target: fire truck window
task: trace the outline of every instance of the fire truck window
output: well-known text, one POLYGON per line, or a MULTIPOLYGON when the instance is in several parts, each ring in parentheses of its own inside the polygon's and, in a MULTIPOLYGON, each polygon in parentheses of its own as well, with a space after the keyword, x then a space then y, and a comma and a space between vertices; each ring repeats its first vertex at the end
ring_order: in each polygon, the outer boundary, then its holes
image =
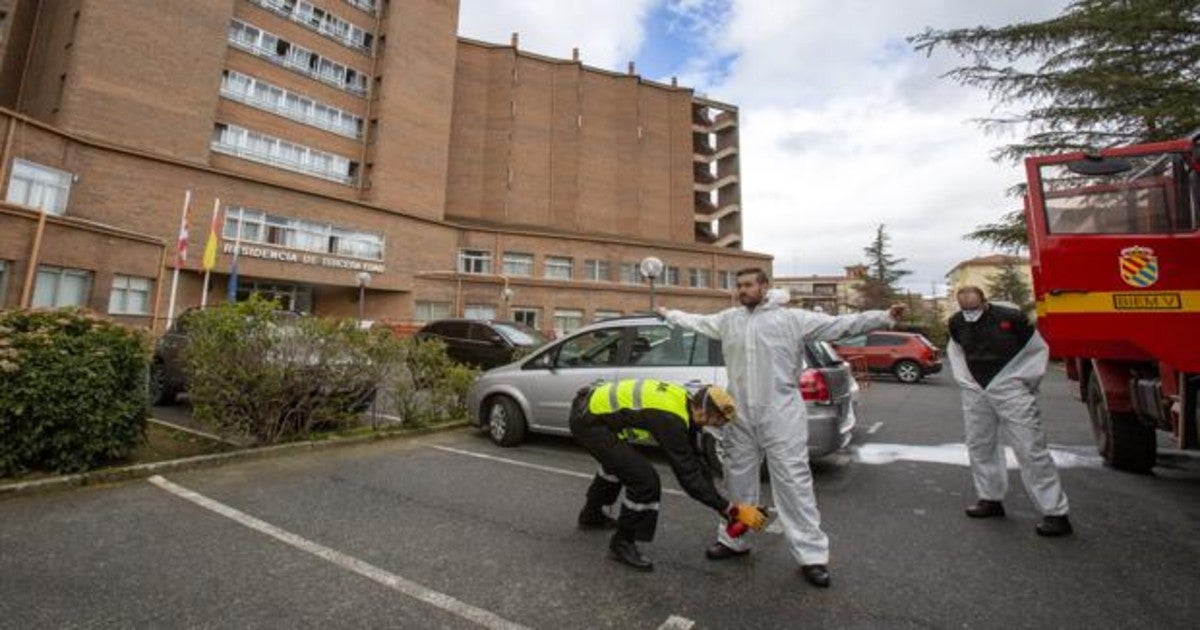
POLYGON ((1062 165, 1046 165, 1041 172, 1047 225, 1050 232, 1060 234, 1156 234, 1171 233, 1173 209, 1182 201, 1175 193, 1176 180, 1169 160, 1156 161, 1157 155, 1133 159, 1136 168, 1128 172, 1112 175, 1083 175, 1072 173, 1062 165))

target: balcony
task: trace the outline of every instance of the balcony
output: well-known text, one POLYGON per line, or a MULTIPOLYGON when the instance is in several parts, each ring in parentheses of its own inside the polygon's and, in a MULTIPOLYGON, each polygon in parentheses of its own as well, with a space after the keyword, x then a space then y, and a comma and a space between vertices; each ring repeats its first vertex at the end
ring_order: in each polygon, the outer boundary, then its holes
POLYGON ((737 116, 731 112, 724 112, 710 119, 708 116, 694 111, 693 118, 693 131, 701 133, 715 133, 737 125, 737 116))
POLYGON ((280 16, 302 25, 312 31, 316 32, 345 46, 366 54, 371 54, 371 35, 352 25, 348 22, 330 14, 324 16, 340 23, 341 29, 320 17, 305 17, 296 10, 295 2, 286 2, 282 0, 250 0, 250 2, 280 16), (355 30, 362 34, 357 38, 354 34, 355 30))
POLYGON ((739 182, 739 174, 730 174, 718 178, 710 174, 703 174, 697 173, 694 182, 694 191, 708 193, 739 182))
POLYGON ((718 238, 714 245, 718 247, 730 247, 741 242, 742 238, 741 233, 730 233, 718 238))
MULTIPOLYGON (((311 67, 311 58, 307 63, 293 56, 279 54, 276 49, 262 46, 252 39, 243 37, 231 32, 228 38, 229 43, 236 48, 337 88, 361 96, 365 96, 366 92, 365 76, 352 70, 362 81, 353 80, 348 81, 345 75, 340 77, 330 73, 323 73, 311 67)), ((290 50, 304 50, 289 43, 290 50)), ((311 55, 310 51, 303 51, 311 55)))
POLYGON ((715 208, 712 204, 698 205, 695 209, 694 221, 701 223, 709 223, 717 221, 741 211, 740 204, 736 203, 731 203, 719 208, 715 208))

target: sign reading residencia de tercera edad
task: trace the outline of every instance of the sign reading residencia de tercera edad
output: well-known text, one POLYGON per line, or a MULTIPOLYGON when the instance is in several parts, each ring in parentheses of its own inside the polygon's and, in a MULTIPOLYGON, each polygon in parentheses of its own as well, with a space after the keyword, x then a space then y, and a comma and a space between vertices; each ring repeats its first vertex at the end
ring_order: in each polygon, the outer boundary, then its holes
MULTIPOLYGON (((240 256, 245 257, 322 267, 343 269, 383 274, 387 270, 383 264, 344 258, 327 256, 318 254, 285 250, 253 245, 241 244, 240 249, 240 256)), ((223 243, 223 254, 233 255, 235 245, 231 243, 223 243)))

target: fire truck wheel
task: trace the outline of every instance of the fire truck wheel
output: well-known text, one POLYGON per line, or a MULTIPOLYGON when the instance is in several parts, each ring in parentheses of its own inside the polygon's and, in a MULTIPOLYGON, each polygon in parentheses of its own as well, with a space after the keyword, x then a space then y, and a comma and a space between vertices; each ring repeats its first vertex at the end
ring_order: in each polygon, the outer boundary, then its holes
POLYGON ((1107 464, 1117 469, 1139 473, 1149 473, 1155 463, 1156 455, 1156 438, 1154 429, 1139 422, 1134 414, 1110 412, 1096 372, 1092 371, 1088 381, 1086 402, 1099 452, 1107 464))

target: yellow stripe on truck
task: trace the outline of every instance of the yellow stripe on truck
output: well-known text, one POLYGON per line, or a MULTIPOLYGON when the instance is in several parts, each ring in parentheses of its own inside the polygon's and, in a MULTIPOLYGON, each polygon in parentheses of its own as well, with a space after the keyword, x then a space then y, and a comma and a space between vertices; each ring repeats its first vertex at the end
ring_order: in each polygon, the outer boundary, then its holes
POLYGON ((1068 293, 1057 295, 1047 295, 1036 304, 1039 317, 1051 313, 1200 313, 1200 291, 1185 290, 1175 291, 1168 290, 1162 291, 1146 290, 1138 291, 1068 293))

